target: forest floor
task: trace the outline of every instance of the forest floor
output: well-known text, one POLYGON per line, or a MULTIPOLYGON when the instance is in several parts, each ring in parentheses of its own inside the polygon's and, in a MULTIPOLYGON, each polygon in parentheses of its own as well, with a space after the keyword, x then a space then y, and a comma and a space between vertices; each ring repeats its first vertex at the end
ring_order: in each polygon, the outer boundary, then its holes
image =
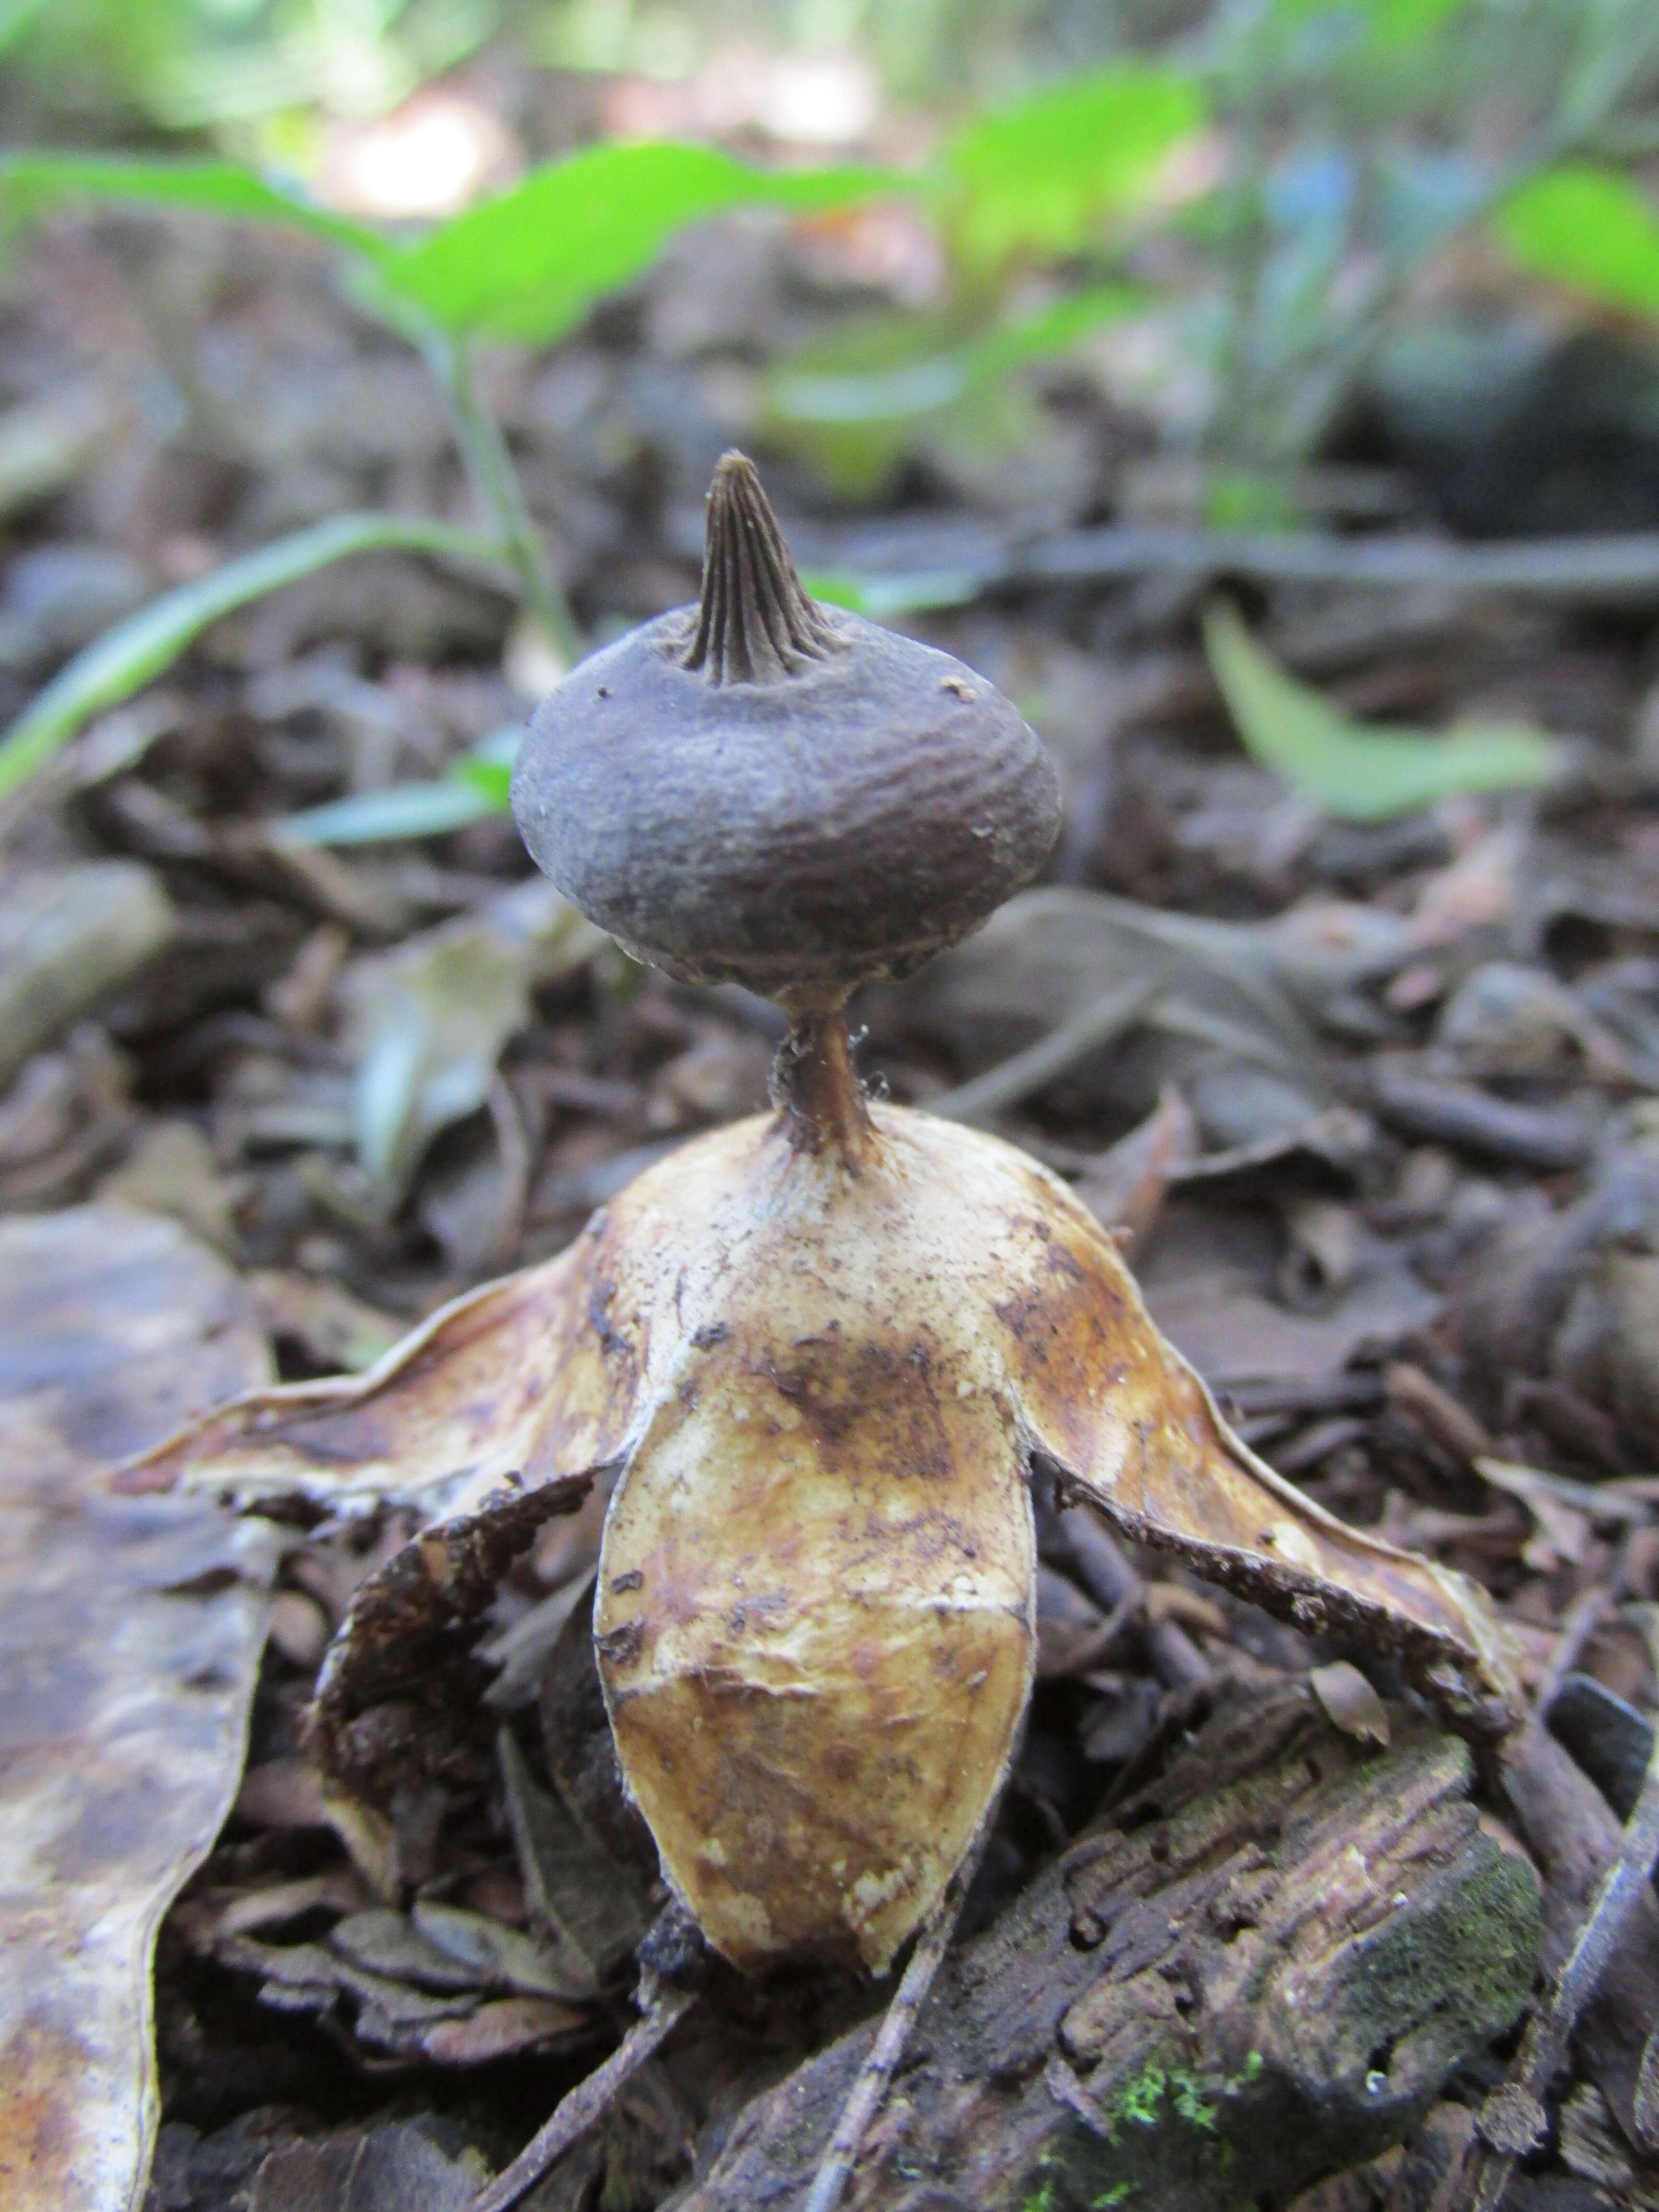
MULTIPOLYGON (((1659 1601, 1659 701, 1651 610, 1417 588, 1241 584, 1237 594, 1277 658, 1358 714, 1435 727, 1468 715, 1535 721, 1565 740, 1569 769, 1547 793, 1464 800, 1370 828, 1326 818, 1240 751, 1200 646, 1200 585, 1157 577, 1011 586, 902 625, 951 649, 1018 700, 1062 767, 1068 823, 1046 884, 916 981, 857 1006, 861 1072, 898 1103, 967 1112, 1059 1171, 1123 1238, 1153 1315, 1258 1452, 1332 1512, 1479 1579, 1514 1632, 1529 1698, 1623 1819, 1659 1699, 1641 1607, 1659 1601), (1129 981, 1146 985, 1130 1026, 1047 1067, 1012 1060, 1129 981)), ((561 1249, 636 1170, 694 1134, 765 1106, 776 1018, 737 994, 686 988, 550 927, 509 818, 405 843, 299 846, 270 825, 301 809, 426 776, 525 718, 546 669, 501 597, 410 557, 364 557, 237 615, 3 810, 4 902, 29 915, 29 989, 0 996, 0 1209, 16 1217, 112 1204, 172 1218, 233 1269, 288 1379, 362 1368, 447 1298, 561 1249), (368 1141, 355 1073, 372 1048, 406 1070, 368 1141), (92 945, 86 865, 116 859, 145 872, 102 879, 113 917, 92 945), (458 1119, 431 1107, 422 1079, 481 1069, 458 1119), (143 959, 143 900, 159 885, 171 915, 143 959)), ((615 2041, 617 2003, 571 2008, 536 1983, 525 1863, 499 1780, 404 1813, 405 1891, 462 1911, 495 1963, 471 1979, 373 1891, 300 1753, 300 1715, 354 1589, 409 1533, 396 1515, 287 1549, 234 1813, 161 1930, 155 2021, 164 2110, 151 2212, 459 2203, 615 2041), (415 2127, 428 2148, 368 2190, 275 2153, 415 2127)), ((417 362, 337 296, 314 253, 241 237, 76 218, 36 241, 0 325, 0 405, 58 425, 64 482, 14 514, 0 593, 0 709, 15 710, 66 653, 157 589, 289 526, 368 504, 464 515, 460 474, 417 362)), ((759 222, 689 240, 651 282, 549 357, 492 361, 489 384, 580 620, 601 635, 694 595, 702 486, 736 432, 753 344, 823 313, 849 281, 759 222)), ((1206 1718, 1344 1656, 1153 1556, 1120 1553, 1120 1596, 1059 1555, 1042 1569, 1039 1689, 968 1926, 1017 1906, 1107 1804, 1127 1802, 1206 1718)), ((768 479, 805 568, 911 570, 1120 515, 1152 434, 1069 378, 1053 379, 1049 419, 1065 464, 988 469, 975 496, 919 471, 881 514, 837 512, 787 463, 768 479)), ((738 2077, 702 2047, 642 2075, 603 2132, 532 2202, 628 2212, 665 2203, 731 2124, 738 2077)), ((1550 2136, 1510 2187, 1521 2212, 1659 2201, 1659 2175, 1619 2125, 1613 2075, 1580 2056, 1556 2081, 1550 2136)), ((495 1603, 494 1714, 541 1773, 538 1663, 593 1571, 594 1507, 548 1525, 495 1603)), ((1419 2142, 1474 2112, 1514 2050, 1515 2023, 1413 2105, 1419 2142)), ((1352 2172, 1296 2199, 1302 2212, 1405 2203, 1400 2154, 1366 2148, 1352 2172)), ((799 2056, 868 2004, 835 1992, 796 2008, 799 2056)), ((974 2202, 890 2177, 870 2203, 974 2202)))

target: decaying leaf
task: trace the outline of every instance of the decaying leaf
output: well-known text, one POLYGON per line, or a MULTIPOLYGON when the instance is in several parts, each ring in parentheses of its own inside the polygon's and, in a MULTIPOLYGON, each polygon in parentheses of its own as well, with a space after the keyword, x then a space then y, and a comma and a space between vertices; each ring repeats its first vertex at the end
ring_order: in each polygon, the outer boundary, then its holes
POLYGON ((443 923, 361 963, 349 980, 347 995, 359 1010, 354 1126, 360 1158, 378 1192, 389 1205, 401 1197, 433 1136, 484 1103, 500 1054, 528 1018, 530 994, 536 987, 578 969, 605 939, 547 884, 536 878, 503 892, 476 913, 443 923))
POLYGON ((554 1952, 561 1995, 574 1997, 596 1995, 632 1953, 649 1926, 651 1914, 644 1872, 583 1832, 562 1796, 542 1790, 534 1780, 510 1730, 502 1730, 498 1741, 508 1814, 523 1874, 529 1911, 554 1952))
POLYGON ((714 1945, 741 1965, 834 1950, 878 1970, 938 1897, 998 1784, 1028 1695, 1036 1641, 1030 1469, 1048 1464, 1064 1498, 1301 1625, 1344 1629, 1389 1650, 1471 1726, 1502 1725, 1509 1678, 1496 1627, 1472 1585, 1321 1512, 1230 1435, 1200 1382, 1156 1334, 1109 1237, 1054 1176, 996 1139, 900 1109, 875 1109, 872 1142, 857 1164, 792 1145, 787 1116, 746 1121, 700 1139, 639 1177, 560 1259, 458 1302, 362 1380, 258 1393, 220 1413, 129 1472, 131 1487, 187 1483, 255 1500, 286 1489, 323 1499, 418 1494, 438 1518, 362 1591, 325 1667, 314 1717, 317 1753, 334 1775, 368 1792, 391 1786, 375 1747, 394 1738, 405 1766, 434 1736, 444 1658, 457 1659, 511 1552, 614 1469, 594 1623, 601 1674, 623 1766, 672 1880, 714 1945), (422 1724, 388 1730, 375 1715, 414 1700, 422 1724))
POLYGON ((122 1208, 93 1208, 0 1223, 0 2192, 9 2212, 126 2212, 143 2200, 158 2103, 150 2043, 152 1943, 163 1911, 211 1844, 235 1791, 266 1613, 274 1540, 266 1522, 230 1523, 198 1498, 110 1498, 104 1487, 106 1466, 164 1434, 193 1409, 252 1383, 268 1370, 264 1349, 232 1276, 173 1224, 122 1208))
POLYGON ((1613 1466, 1652 1463, 1659 1449, 1659 1158, 1645 1135, 1634 1144, 1607 1146, 1582 1196, 1557 1213, 1539 1197, 1516 1203, 1465 1259, 1453 1284, 1450 1307, 1457 1340, 1481 1409, 1494 1419, 1531 1396, 1540 1419, 1551 1418, 1551 1397, 1573 1419, 1572 1447, 1613 1466))
POLYGON ((164 888, 155 872, 134 861, 102 860, 9 876, 0 911, 0 1083, 8 1082, 33 1051, 131 977, 170 941, 178 921, 164 888))
POLYGON ((279 2145, 262 2163, 253 2185, 251 2212, 463 2212, 489 2171, 479 2154, 468 2148, 452 2157, 422 2130, 422 2123, 400 2120, 368 2130, 346 2128, 317 2139, 298 2138, 279 2145))
POLYGON ((1139 985, 1146 999, 1123 1034, 1105 1048, 1080 1054, 1066 1076, 1067 1091, 1136 1119, 1152 1113, 1165 1085, 1181 1088, 1211 1146, 1226 1148, 1299 1135, 1334 1105, 1313 1024, 1363 983, 1401 967, 1412 950, 1404 924, 1336 901, 1289 913, 1267 924, 1235 923, 1159 910, 1082 887, 1065 885, 1023 892, 1006 902, 975 935, 943 956, 903 989, 907 1014, 949 1045, 971 1073, 1002 1060, 1061 1029, 1110 992, 1139 985))

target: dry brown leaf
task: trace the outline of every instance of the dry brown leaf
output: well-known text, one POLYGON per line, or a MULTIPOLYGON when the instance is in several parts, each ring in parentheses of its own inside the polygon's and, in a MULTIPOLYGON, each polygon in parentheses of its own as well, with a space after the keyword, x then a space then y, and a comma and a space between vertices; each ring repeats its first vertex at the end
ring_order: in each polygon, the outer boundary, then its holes
POLYGON ((398 2121, 370 2130, 346 2129, 317 2140, 294 2140, 274 2149, 260 2166, 252 2190, 251 2212, 463 2212, 487 2176, 488 2169, 477 2151, 469 2149, 453 2158, 422 2131, 422 2122, 398 2121))
POLYGON ((1536 1470, 1483 1455, 1474 1462, 1479 1473, 1491 1486, 1522 1502, 1536 1523, 1536 1531, 1522 1549, 1522 1559, 1538 1573, 1550 1573, 1563 1563, 1576 1565, 1583 1560, 1592 1531, 1587 1513, 1565 1501, 1552 1489, 1550 1478, 1536 1470))
POLYGON ((606 939, 547 883, 532 878, 496 895, 477 910, 406 939, 394 951, 364 957, 343 977, 340 994, 351 1012, 356 1066, 353 1115, 359 1156, 380 1201, 391 1206, 404 1195, 433 1136, 484 1103, 503 1048, 528 1019, 532 990, 581 966, 606 939))
POLYGON ((1178 1089, 1166 1084, 1152 1114, 1092 1162, 1074 1186, 1077 1194, 1105 1228, 1115 1232, 1121 1249, 1128 1252, 1145 1239, 1159 1214, 1174 1175, 1195 1162, 1200 1150, 1196 1121, 1178 1089))
POLYGON ((1308 1679, 1310 1686, 1329 1719, 1346 1735, 1387 1747, 1390 1741, 1390 1724, 1386 1707, 1373 1686, 1352 1662, 1339 1661, 1311 1670, 1308 1679))
POLYGON ((512 1997, 485 2004, 467 2018, 438 2022, 421 2034, 420 2048, 434 2063, 448 2065, 483 2065, 512 2054, 586 2038, 594 2032, 591 2014, 547 1998, 512 1997))
POLYGON ((106 1466, 163 1435, 193 1409, 247 1385, 266 1370, 265 1352, 233 1277, 173 1224, 127 1210, 93 1208, 0 1223, 0 2172, 7 2212, 125 2212, 142 2201, 156 2119, 149 1977, 154 1935, 167 1906, 211 1844, 235 1790, 266 1612, 274 1542, 267 1523, 230 1523, 197 1498, 112 1500, 103 1489, 106 1466))

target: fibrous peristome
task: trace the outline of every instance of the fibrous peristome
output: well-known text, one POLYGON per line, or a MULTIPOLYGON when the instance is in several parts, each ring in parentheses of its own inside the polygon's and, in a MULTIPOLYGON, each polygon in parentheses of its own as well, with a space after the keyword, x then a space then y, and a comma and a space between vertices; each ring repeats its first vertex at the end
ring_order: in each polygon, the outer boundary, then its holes
POLYGON ((837 1954, 879 1968, 935 1900, 1000 1784, 1027 1697, 1033 1646, 1033 1553, 1026 1475, 1047 1462, 1066 1496, 1276 1611, 1393 1649, 1422 1683, 1474 1726, 1501 1724, 1510 1686, 1494 1622, 1472 1585, 1322 1513, 1232 1438, 1197 1380, 1157 1334, 1108 1237, 1056 1177, 998 1139, 901 1109, 878 1107, 857 1162, 799 1145, 785 1117, 749 1120, 690 1143, 635 1181, 559 1259, 460 1300, 356 1383, 295 1386, 242 1400, 134 1470, 129 1480, 162 1487, 180 1477, 243 1497, 424 1495, 436 1521, 363 1589, 324 1673, 314 1739, 325 1765, 361 1788, 386 1785, 358 1759, 359 1722, 380 1700, 427 1693, 515 1543, 614 1473, 594 1625, 620 1759, 673 1882, 714 1944, 742 1966, 837 1954))

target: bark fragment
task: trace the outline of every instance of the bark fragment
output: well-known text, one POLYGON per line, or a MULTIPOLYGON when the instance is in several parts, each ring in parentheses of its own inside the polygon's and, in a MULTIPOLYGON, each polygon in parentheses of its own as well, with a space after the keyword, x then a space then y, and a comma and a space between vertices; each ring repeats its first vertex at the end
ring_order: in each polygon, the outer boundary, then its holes
MULTIPOLYGON (((1541 1942, 1538 1880, 1527 1859, 1490 1833, 1470 1802, 1468 1750, 1393 1708, 1396 1750, 1371 1759, 1327 1722, 1304 1683, 1224 1692, 1210 1719, 1159 1778, 1076 1841, 991 1931, 954 1954, 919 2025, 916 2063, 902 2077, 854 2185, 854 2204, 1012 2212, 1037 2197, 1054 2212, 1116 2202, 1212 2212, 1291 2191, 1402 2140, 1455 2068, 1513 2023, 1532 1984, 1541 1942)), ((787 2212, 803 2199, 829 2127, 874 2031, 868 2022, 750 2101, 708 2161, 680 2212, 787 2212)))

